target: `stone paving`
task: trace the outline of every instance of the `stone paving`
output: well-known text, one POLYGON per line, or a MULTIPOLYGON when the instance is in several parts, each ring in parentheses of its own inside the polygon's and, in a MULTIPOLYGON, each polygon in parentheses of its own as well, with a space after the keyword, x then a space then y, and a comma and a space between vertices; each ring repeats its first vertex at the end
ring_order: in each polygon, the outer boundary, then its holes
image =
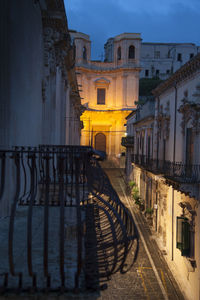
MULTIPOLYGON (((130 300, 137 299, 141 300, 145 299, 150 300, 160 300, 165 299, 174 300, 178 299, 182 300, 184 298, 179 289, 159 250, 155 241, 144 218, 137 209, 132 202, 127 202, 128 196, 125 191, 127 189, 120 169, 107 168, 105 170, 113 186, 116 190, 122 202, 132 211, 142 234, 153 262, 153 267, 141 238, 140 239, 140 243, 138 257, 132 268, 127 273, 123 274, 119 272, 113 275, 110 280, 104 283, 99 291, 94 292, 76 293, 78 294, 68 293, 63 295, 55 294, 44 295, 40 294, 28 295, 11 295, 11 294, 0 297, 1 300, 8 299, 17 299, 21 298, 25 300, 28 299, 50 299, 54 300, 75 299, 83 299, 92 300, 96 299, 101 300, 112 300, 117 299, 130 300), (156 273, 159 277, 159 281, 156 275, 156 273), (156 272, 154 269, 155 266, 156 272)), ((131 252, 128 259, 131 263, 132 257, 131 252)))
MULTIPOLYGON (((125 183, 123 179, 123 175, 121 169, 115 169, 111 168, 105 170, 110 179, 113 186, 117 192, 121 200, 134 214, 136 221, 139 226, 150 254, 155 266, 163 287, 166 293, 164 296, 162 292, 154 271, 150 262, 143 244, 140 237, 140 248, 138 258, 136 262, 131 271, 124 275, 121 275, 121 280, 124 284, 124 291, 121 287, 117 289, 121 298, 117 299, 170 299, 174 300, 177 299, 184 299, 184 298, 181 292, 160 252, 143 215, 139 212, 133 202, 127 202, 127 198, 130 200, 127 193, 126 198, 124 193, 127 188, 125 183)), ((111 284, 108 289, 112 289, 114 283, 116 288, 115 278, 113 276, 111 284)), ((101 298, 104 299, 115 299, 117 298, 111 297, 112 298, 101 298)))

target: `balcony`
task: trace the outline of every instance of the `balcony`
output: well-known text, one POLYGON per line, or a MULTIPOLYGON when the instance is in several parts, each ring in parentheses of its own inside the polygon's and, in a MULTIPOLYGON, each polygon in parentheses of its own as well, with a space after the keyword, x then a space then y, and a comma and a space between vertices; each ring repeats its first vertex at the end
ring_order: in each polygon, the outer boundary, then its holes
POLYGON ((167 161, 152 159, 150 157, 143 155, 139 155, 133 154, 131 158, 132 163, 133 163, 155 174, 162 174, 166 179, 177 183, 186 184, 196 184, 200 183, 200 165, 188 165, 184 164, 181 162, 175 162, 167 161))
POLYGON ((122 137, 121 144, 122 146, 127 147, 133 147, 134 143, 134 136, 129 136, 125 137, 122 137))
POLYGON ((123 204, 112 187, 106 175, 99 165, 97 160, 93 156, 93 151, 91 147, 71 146, 52 146, 44 145, 37 148, 18 147, 13 150, 0 150, 0 202, 1 208, 0 229, 1 233, 0 240, 1 249, 0 262, 0 294, 5 292, 18 293, 28 292, 33 293, 37 291, 46 293, 56 291, 63 293, 67 291, 78 291, 86 289, 99 289, 100 285, 107 280, 114 273, 119 270, 124 273, 128 268, 127 257, 129 253, 134 257, 129 261, 134 261, 137 255, 138 238, 133 219, 129 211, 123 204), (130 249, 135 242, 134 250, 130 249))

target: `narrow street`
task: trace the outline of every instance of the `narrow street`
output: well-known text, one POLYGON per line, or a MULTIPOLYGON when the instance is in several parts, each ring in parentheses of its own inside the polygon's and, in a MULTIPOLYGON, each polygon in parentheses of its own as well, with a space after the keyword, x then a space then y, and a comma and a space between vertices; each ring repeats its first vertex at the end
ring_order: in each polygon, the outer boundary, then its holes
POLYGON ((173 300, 178 299, 184 299, 184 298, 159 250, 155 241, 143 216, 137 209, 136 205, 132 202, 127 192, 126 193, 127 188, 123 176, 121 169, 111 168, 106 168, 105 164, 104 170, 108 176, 114 188, 118 194, 121 200, 130 210, 132 214, 139 232, 140 238, 140 244, 138 257, 136 262, 133 266, 132 269, 125 274, 114 274, 110 282, 108 282, 108 289, 102 292, 100 299, 153 299, 169 299, 173 300))

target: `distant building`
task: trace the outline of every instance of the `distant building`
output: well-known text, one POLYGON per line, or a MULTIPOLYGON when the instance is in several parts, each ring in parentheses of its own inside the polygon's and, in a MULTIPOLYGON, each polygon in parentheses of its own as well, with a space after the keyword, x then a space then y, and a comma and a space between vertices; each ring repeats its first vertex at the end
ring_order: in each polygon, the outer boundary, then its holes
MULTIPOLYGON (((176 71, 200 51, 200 47, 192 43, 141 43, 141 56, 140 54, 141 67, 140 78, 147 78, 158 77, 163 80, 168 78, 176 71)), ((113 61, 114 50, 114 39, 110 37, 104 46, 105 52, 105 61, 109 62, 113 61)))
POLYGON ((188 300, 198 300, 200 293, 199 268, 200 256, 200 245, 199 241, 200 225, 200 208, 199 204, 200 198, 200 159, 199 155, 200 143, 200 53, 199 53, 173 74, 170 78, 159 85, 153 92, 155 99, 155 104, 149 101, 136 111, 127 117, 127 137, 132 138, 132 145, 126 141, 122 140, 127 149, 127 176, 134 181, 139 189, 142 204, 146 215, 151 213, 152 229, 157 235, 161 249, 165 250, 166 258, 185 294, 188 300))
POLYGON ((74 31, 69 32, 76 46, 76 69, 78 81, 81 91, 82 103, 86 109, 81 118, 84 124, 84 128, 81 133, 81 145, 91 145, 98 150, 104 151, 110 156, 115 156, 121 153, 124 149, 121 145, 120 141, 125 132, 125 118, 135 107, 135 103, 138 99, 139 78, 140 66, 140 47, 141 39, 140 34, 134 33, 127 33, 121 34, 113 38, 112 61, 106 62, 96 61, 92 61, 90 57, 91 49, 91 42, 88 35, 74 31))
POLYGON ((142 43, 141 48, 141 63, 142 69, 140 74, 140 78, 147 78, 158 77, 163 80, 168 78, 182 66, 188 61, 192 58, 200 51, 199 47, 192 43, 142 43))

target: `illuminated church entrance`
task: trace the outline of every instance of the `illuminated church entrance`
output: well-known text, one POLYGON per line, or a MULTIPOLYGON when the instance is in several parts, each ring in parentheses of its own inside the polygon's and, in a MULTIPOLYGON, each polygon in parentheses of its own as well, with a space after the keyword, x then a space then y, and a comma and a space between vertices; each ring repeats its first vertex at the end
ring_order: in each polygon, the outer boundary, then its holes
POLYGON ((98 133, 97 135, 96 133, 95 140, 95 149, 98 150, 106 152, 106 136, 102 133, 98 133))

